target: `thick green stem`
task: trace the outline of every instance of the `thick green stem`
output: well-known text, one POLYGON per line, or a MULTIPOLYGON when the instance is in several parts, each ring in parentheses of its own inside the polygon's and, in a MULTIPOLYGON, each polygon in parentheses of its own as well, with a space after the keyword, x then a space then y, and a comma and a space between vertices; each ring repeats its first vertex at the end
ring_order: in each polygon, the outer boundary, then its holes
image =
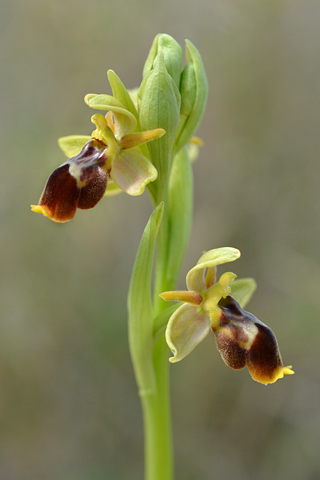
POLYGON ((167 267, 168 245, 169 241, 168 236, 168 211, 167 206, 165 203, 162 223, 158 235, 157 252, 155 273, 154 288, 154 316, 158 315, 161 311, 165 309, 167 305, 165 303, 159 296, 160 293, 169 289, 167 278, 167 267))
POLYGON ((144 420, 145 446, 145 480, 173 480, 173 458, 170 405, 169 384, 169 374, 168 349, 163 335, 155 345, 154 354, 154 368, 156 379, 156 391, 141 395, 144 420))
MULTIPOLYGON (((153 307, 154 319, 169 307, 159 296, 161 292, 171 290, 175 288, 185 250, 189 239, 192 215, 192 171, 186 148, 176 157, 169 187, 167 182, 162 190, 158 184, 158 203, 164 199, 164 208, 162 220, 157 239, 157 253, 155 267, 155 274, 153 307)), ((166 343, 163 330, 162 334, 156 336, 153 354, 153 368, 156 386, 153 391, 142 395, 143 414, 144 418, 145 439, 146 480, 173 480, 173 457, 170 403, 169 367, 168 356, 169 350, 166 343)))
MULTIPOLYGON (((170 407, 170 393, 168 348, 163 334, 155 343, 153 355, 153 364, 156 382, 156 387, 155 391, 147 395, 142 396, 145 436, 145 475, 146 480, 173 480, 173 459, 172 436, 171 414, 170 407)), ((159 315, 167 306, 163 300, 159 297, 160 293, 168 288, 166 277, 167 254, 168 238, 168 217, 166 205, 165 206, 162 221, 158 236, 158 248, 155 269, 154 302, 154 316, 159 315)))

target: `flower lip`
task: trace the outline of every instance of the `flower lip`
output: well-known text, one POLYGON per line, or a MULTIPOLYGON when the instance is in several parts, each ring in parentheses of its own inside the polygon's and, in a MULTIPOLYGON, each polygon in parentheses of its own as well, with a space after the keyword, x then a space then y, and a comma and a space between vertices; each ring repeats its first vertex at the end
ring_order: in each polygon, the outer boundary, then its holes
POLYGON ((230 295, 225 298, 222 298, 218 304, 222 311, 218 326, 213 328, 216 338, 217 347, 223 359, 228 366, 234 369, 243 368, 246 364, 250 374, 254 380, 264 384, 274 383, 285 375, 294 373, 290 367, 284 367, 276 338, 272 330, 258 319, 252 314, 243 310, 240 306, 230 295))
POLYGON ((81 209, 88 209, 92 208, 101 200, 104 195, 107 186, 108 176, 107 172, 103 169, 98 166, 91 166, 86 168, 82 176, 81 175, 81 179, 85 184, 85 186, 81 188, 79 199, 77 207, 81 209))
POLYGON ((103 167, 107 161, 107 156, 105 153, 105 148, 97 148, 95 140, 88 142, 77 156, 72 158, 53 171, 46 184, 38 205, 31 206, 33 211, 38 212, 57 222, 62 223, 66 222, 72 219, 76 212, 77 208, 84 209, 92 208, 100 201, 104 194, 107 186, 108 174, 103 167))

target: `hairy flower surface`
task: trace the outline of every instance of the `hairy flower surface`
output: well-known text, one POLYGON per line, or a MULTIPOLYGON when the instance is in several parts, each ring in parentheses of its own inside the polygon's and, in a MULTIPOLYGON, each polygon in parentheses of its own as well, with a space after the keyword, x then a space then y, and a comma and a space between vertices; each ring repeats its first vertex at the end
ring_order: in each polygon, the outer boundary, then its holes
POLYGON ((207 251, 199 260, 196 266, 189 271, 186 279, 188 291, 165 292, 159 295, 166 301, 180 301, 184 302, 175 312, 169 320, 166 331, 166 340, 173 354, 169 361, 174 362, 179 361, 189 354, 205 337, 211 329, 215 335, 217 347, 225 363, 233 369, 240 369, 247 365, 252 378, 258 382, 265 384, 273 383, 286 374, 292 374, 291 366, 287 367, 283 366, 276 338, 272 330, 261 322, 254 315, 242 309, 249 300, 255 288, 255 280, 248 278, 233 281, 237 276, 230 272, 224 273, 216 283, 216 266, 225 263, 236 260, 241 255, 237 249, 227 247, 207 251))
MULTIPOLYGON (((157 178, 157 171, 149 159, 136 148, 145 143, 161 137, 166 132, 161 128, 143 132, 135 132, 137 123, 135 117, 114 99, 113 103, 117 103, 114 113, 111 109, 107 115, 95 114, 91 118, 96 127, 91 136, 71 136, 60 139, 60 146, 67 155, 71 157, 51 174, 46 184, 38 205, 31 205, 32 210, 40 213, 54 221, 63 223, 72 219, 76 212, 77 208, 86 209, 94 207, 105 194, 112 194, 124 191, 128 194, 134 196, 142 194, 147 184, 157 178)), ((90 95, 87 101, 94 100, 98 97, 105 105, 107 97, 111 108, 109 96, 103 96, 90 95)), ((96 101, 97 108, 102 105, 96 101)))

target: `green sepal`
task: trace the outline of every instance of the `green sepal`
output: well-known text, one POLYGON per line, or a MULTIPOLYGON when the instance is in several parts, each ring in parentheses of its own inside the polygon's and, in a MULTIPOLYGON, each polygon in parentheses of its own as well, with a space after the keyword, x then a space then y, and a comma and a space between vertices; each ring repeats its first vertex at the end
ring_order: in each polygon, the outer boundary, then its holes
POLYGON ((182 113, 177 135, 175 146, 175 151, 177 151, 186 144, 194 134, 198 127, 204 115, 208 94, 208 83, 204 67, 200 53, 190 41, 186 39, 186 55, 187 63, 181 76, 180 91, 182 98, 182 113))
POLYGON ((191 353, 194 349, 208 334, 211 328, 210 318, 202 311, 200 307, 184 303, 176 310, 170 318, 167 326, 165 335, 166 341, 173 355, 169 360, 171 363, 175 363, 181 360, 191 353))
POLYGON ((231 291, 231 295, 240 305, 243 309, 247 305, 257 287, 256 281, 252 278, 243 278, 233 281, 230 285, 231 291))
POLYGON ((173 303, 159 314, 154 320, 154 327, 153 329, 154 339, 155 344, 156 342, 164 332, 170 318, 173 314, 182 304, 182 302, 180 302, 173 304, 173 303))
POLYGON ((118 99, 110 95, 104 94, 87 94, 84 99, 86 104, 91 108, 95 109, 100 110, 112 111, 117 121, 124 124, 123 135, 127 133, 131 133, 135 131, 137 126, 137 121, 135 116, 128 110, 125 107, 118 99))
POLYGON ((114 97, 121 102, 122 105, 135 116, 135 117, 138 122, 138 113, 131 98, 129 93, 121 80, 113 70, 108 70, 107 74, 108 78, 114 97))
POLYGON ((154 210, 148 222, 141 239, 137 253, 130 282, 128 298, 129 334, 129 345, 137 382, 141 394, 155 389, 155 379, 152 358, 154 342, 153 339, 153 310, 151 288, 153 263, 157 236, 163 213, 163 203, 160 203, 154 210))
POLYGON ((179 274, 189 239, 191 230, 193 206, 193 174, 187 148, 185 147, 179 151, 174 159, 170 175, 168 194, 168 237, 170 240, 168 251, 167 274, 169 288, 174 288, 176 280, 179 274))
MULTIPOLYGON (((141 131, 141 127, 138 113, 133 101, 128 91, 121 80, 113 70, 108 70, 107 74, 108 78, 114 97, 121 102, 121 103, 128 111, 134 115, 137 121, 136 131, 141 131)), ((141 153, 145 156, 149 158, 149 151, 147 145, 141 144, 138 148, 141 153)))
POLYGON ((116 111, 120 109, 122 110, 126 110, 124 106, 118 99, 111 95, 105 94, 96 94, 90 93, 92 94, 86 94, 84 98, 85 103, 91 108, 111 111, 115 110, 116 111))
POLYGON ((175 82, 177 86, 179 86, 183 55, 183 51, 181 47, 174 38, 167 34, 158 34, 155 38, 152 45, 145 63, 143 71, 143 77, 146 77, 150 71, 154 69, 156 59, 160 52, 163 54, 164 60, 165 65, 168 72, 171 76, 175 82))
POLYGON ((90 140, 91 136, 79 135, 72 135, 70 136, 60 137, 58 140, 58 144, 60 148, 63 152, 68 158, 71 158, 79 154, 86 143, 90 140))
POLYGON ((206 270, 215 267, 219 265, 237 260, 241 255, 240 251, 235 248, 231 247, 222 247, 207 251, 201 256, 196 265, 187 274, 186 281, 188 290, 195 291, 202 294, 207 290, 205 275, 206 270))

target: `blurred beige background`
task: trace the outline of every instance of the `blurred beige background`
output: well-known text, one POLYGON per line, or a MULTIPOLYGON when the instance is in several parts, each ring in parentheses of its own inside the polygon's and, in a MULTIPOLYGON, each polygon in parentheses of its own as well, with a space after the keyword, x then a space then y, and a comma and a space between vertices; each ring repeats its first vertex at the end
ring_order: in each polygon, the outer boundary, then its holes
POLYGON ((185 360, 171 367, 177 480, 223 480, 317 480, 320 475, 319 445, 320 437, 320 357, 319 148, 320 3, 316 0, 196 0, 82 1, 2 0, 0 26, 1 104, 1 230, 0 409, 0 479, 8 480, 141 480, 143 468, 143 442, 140 406, 128 352, 126 322, 126 294, 135 252, 151 208, 147 194, 135 199, 124 195, 104 200, 91 212, 79 211, 73 221, 61 226, 30 212, 29 204, 37 202, 47 177, 64 159, 55 142, 60 135, 91 133, 90 111, 83 101, 85 93, 111 93, 105 76, 108 68, 114 69, 129 89, 140 84, 143 64, 155 34, 163 32, 173 35, 182 45, 187 37, 201 50, 209 78, 210 94, 206 116, 198 133, 206 143, 195 167, 195 202, 193 231, 179 286, 185 287, 185 274, 196 262, 203 250, 226 245, 240 248, 243 257, 232 266, 238 276, 254 276, 260 286, 248 308, 276 332, 285 364, 292 364, 296 374, 267 387, 254 383, 246 370, 235 372, 223 365, 211 336, 185 360))

